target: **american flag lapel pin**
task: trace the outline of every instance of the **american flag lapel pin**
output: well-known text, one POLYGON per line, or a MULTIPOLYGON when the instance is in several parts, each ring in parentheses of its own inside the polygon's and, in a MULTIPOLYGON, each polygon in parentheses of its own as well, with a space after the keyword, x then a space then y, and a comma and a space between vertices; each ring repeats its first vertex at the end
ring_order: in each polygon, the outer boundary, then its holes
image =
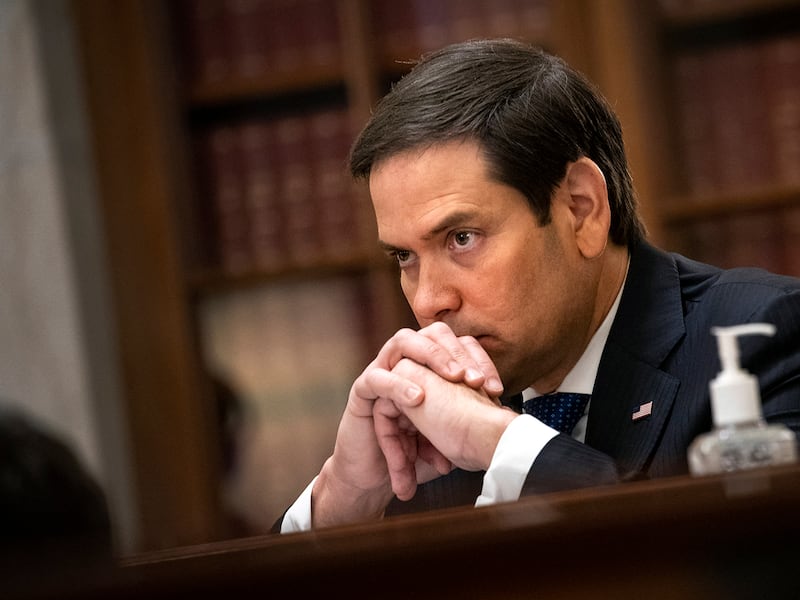
POLYGON ((651 415, 653 402, 649 401, 635 408, 631 416, 632 420, 636 421, 651 415))

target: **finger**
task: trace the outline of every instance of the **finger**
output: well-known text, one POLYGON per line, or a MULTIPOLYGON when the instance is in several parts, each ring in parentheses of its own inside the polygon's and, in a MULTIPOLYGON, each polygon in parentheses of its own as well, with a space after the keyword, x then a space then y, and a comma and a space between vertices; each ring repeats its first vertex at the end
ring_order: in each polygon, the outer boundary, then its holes
POLYGON ((400 414, 393 402, 385 398, 380 398, 375 402, 374 423, 376 437, 379 446, 384 455, 393 491, 400 500, 407 500, 413 497, 416 491, 416 481, 417 477, 414 465, 417 457, 416 442, 415 436, 409 436, 399 428, 396 417, 400 414))
POLYGON ((477 365, 479 369, 484 376, 485 380, 482 385, 484 389, 491 397, 496 398, 502 395, 504 389, 498 372, 493 362, 479 342, 473 336, 462 336, 458 338, 462 346, 470 355, 472 359, 477 365))
MULTIPOLYGON (((466 370, 450 352, 449 347, 453 348, 458 346, 457 340, 450 330, 449 336, 452 340, 448 339, 443 329, 439 339, 410 329, 401 329, 384 345, 376 358, 376 366, 390 371, 402 358, 408 358, 428 367, 442 377, 451 381, 459 381, 463 379, 466 370)), ((445 325, 441 324, 442 328, 450 329, 445 325)), ((461 348, 461 356, 465 354, 461 348)))
POLYGON ((440 452, 432 445, 428 439, 420 435, 417 440, 418 448, 417 452, 419 457, 426 462, 431 465, 436 469, 437 473, 443 475, 449 473, 453 467, 452 463, 440 452))
POLYGON ((464 374, 462 380, 475 389, 481 388, 484 384, 488 375, 496 375, 496 369, 486 353, 472 336, 458 336, 445 324, 441 322, 436 322, 421 330, 420 333, 446 348, 455 361, 462 367, 464 374), (488 365, 488 369, 484 370, 483 364, 488 365))
POLYGON ((369 366, 356 381, 353 386, 354 395, 361 401, 357 410, 361 413, 366 412, 371 415, 374 409, 371 403, 379 398, 384 397, 401 403, 407 406, 415 406, 421 403, 424 397, 424 391, 422 387, 413 381, 407 379, 396 373, 380 368, 369 366))

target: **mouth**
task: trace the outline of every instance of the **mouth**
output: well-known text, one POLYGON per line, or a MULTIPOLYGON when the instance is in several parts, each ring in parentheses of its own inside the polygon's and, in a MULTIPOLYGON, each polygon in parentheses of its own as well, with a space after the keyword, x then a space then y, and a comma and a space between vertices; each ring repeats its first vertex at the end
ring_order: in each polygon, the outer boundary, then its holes
POLYGON ((490 347, 496 347, 499 343, 498 338, 491 334, 487 333, 475 333, 468 330, 466 331, 460 328, 452 327, 455 334, 460 337, 465 335, 473 337, 484 349, 488 351, 490 347))

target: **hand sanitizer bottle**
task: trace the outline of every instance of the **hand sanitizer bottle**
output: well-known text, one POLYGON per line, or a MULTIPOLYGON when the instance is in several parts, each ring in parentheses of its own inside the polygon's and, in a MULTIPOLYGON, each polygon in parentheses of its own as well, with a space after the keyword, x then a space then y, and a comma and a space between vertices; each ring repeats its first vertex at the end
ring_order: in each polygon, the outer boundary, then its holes
POLYGON ((763 418, 757 377, 740 368, 737 336, 754 334, 775 335, 775 326, 764 323, 754 323, 736 326, 711 328, 717 339, 722 371, 710 382, 710 396, 714 428, 711 432, 698 436, 689 447, 688 458, 691 475, 708 475, 765 466, 790 463, 797 460, 797 440, 794 432, 783 424, 767 424, 763 418))

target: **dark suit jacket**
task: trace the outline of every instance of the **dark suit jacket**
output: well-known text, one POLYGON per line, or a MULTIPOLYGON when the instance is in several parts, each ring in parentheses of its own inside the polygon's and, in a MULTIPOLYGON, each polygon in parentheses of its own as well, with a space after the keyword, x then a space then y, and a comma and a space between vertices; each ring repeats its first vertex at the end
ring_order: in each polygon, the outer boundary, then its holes
MULTIPOLYGON (((759 378, 764 416, 770 422, 782 422, 800 433, 800 280, 753 269, 722 270, 661 251, 643 243, 633 249, 624 292, 600 362, 591 400, 585 444, 560 434, 547 444, 532 466, 522 490, 523 495, 613 483, 626 479, 664 477, 688 472, 687 449, 696 436, 712 429, 708 384, 720 369, 715 337, 710 333, 712 327, 764 321, 777 326, 776 337, 750 336, 740 337, 741 365, 759 378), (652 415, 635 421, 631 415, 641 404, 652 401, 652 415)), ((422 486, 409 502, 392 501, 386 512, 390 515, 473 503, 481 491, 483 472, 456 471, 422 486)))

